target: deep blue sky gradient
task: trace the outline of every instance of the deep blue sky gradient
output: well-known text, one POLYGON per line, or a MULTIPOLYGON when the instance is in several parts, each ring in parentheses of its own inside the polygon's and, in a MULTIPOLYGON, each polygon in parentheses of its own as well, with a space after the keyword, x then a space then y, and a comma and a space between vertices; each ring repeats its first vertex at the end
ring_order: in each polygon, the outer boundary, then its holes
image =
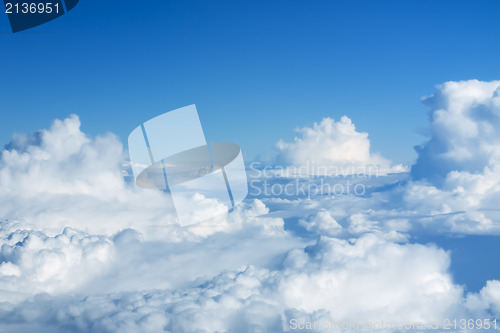
POLYGON ((426 140, 421 134, 427 125, 427 110, 419 98, 432 93, 435 85, 450 80, 474 79, 489 80, 500 78, 500 2, 496 1, 236 1, 113 1, 82 0, 75 9, 58 19, 28 31, 12 34, 5 14, 0 14, 1 62, 3 71, 0 82, 0 144, 8 143, 12 131, 27 132, 48 127, 53 119, 76 113, 81 117, 83 130, 92 135, 110 131, 118 134, 125 144, 130 131, 141 122, 174 108, 196 103, 208 141, 232 141, 241 145, 248 158, 271 152, 279 138, 290 140, 296 127, 309 126, 327 116, 338 119, 345 114, 352 118, 358 129, 369 133, 374 150, 397 162, 409 162, 416 157, 412 147, 426 140))

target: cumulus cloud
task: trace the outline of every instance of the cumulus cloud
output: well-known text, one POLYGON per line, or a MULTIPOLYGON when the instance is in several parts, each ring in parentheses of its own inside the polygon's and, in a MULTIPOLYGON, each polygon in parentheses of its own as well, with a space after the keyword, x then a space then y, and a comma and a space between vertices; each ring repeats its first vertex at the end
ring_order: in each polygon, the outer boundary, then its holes
MULTIPOLYGON (((500 282, 492 279, 480 292, 464 294, 464 287, 456 284, 449 270, 450 254, 435 245, 410 243, 414 216, 425 216, 435 225, 438 216, 453 217, 457 233, 474 227, 457 209, 470 208, 469 214, 484 214, 471 208, 484 208, 494 202, 497 180, 494 160, 485 160, 484 169, 475 169, 467 163, 463 169, 452 168, 444 174, 444 182, 439 184, 416 177, 407 184, 404 174, 355 179, 367 189, 361 196, 345 193, 312 196, 297 194, 287 197, 282 194, 249 198, 232 211, 200 224, 182 228, 176 223, 175 212, 168 195, 135 187, 124 180, 123 171, 125 156, 121 142, 112 134, 91 138, 81 132, 78 117, 72 116, 32 135, 16 135, 0 156, 0 331, 15 332, 37 331, 42 332, 271 332, 292 331, 291 320, 302 323, 324 320, 349 320, 422 321, 498 314, 500 282)), ((346 116, 338 122, 326 119, 310 128, 300 130, 301 136, 290 143, 280 142, 281 158, 294 166, 309 163, 361 168, 373 165, 393 171, 390 162, 371 152, 367 134, 358 132, 346 116)), ((260 176, 271 183, 260 187, 291 183, 290 179, 260 176)), ((490 234, 495 221, 491 217, 483 215, 481 225, 490 234)), ((455 153, 446 158, 456 159, 455 153)))
MULTIPOLYGON (((262 267, 274 267, 276 261, 292 248, 304 246, 305 242, 288 236, 278 218, 267 218, 257 219, 253 213, 259 212, 259 203, 255 201, 245 208, 239 218, 245 220, 246 225, 238 230, 213 232, 202 237, 185 237, 182 242, 166 238, 162 240, 146 240, 141 233, 131 229, 126 229, 113 236, 88 234, 82 231, 66 228, 59 234, 50 236, 38 231, 24 229, 22 224, 2 222, 0 228, 0 295, 3 301, 17 303, 38 293, 48 293, 54 295, 63 295, 67 293, 101 293, 133 291, 154 288, 179 288, 193 283, 198 279, 205 279, 218 275, 221 271, 237 269, 250 264, 262 267), (258 242, 260 251, 255 251, 255 242, 258 242)), ((212 227, 198 227, 203 231, 212 227)))
POLYGON ((482 288, 479 293, 471 293, 467 295, 466 302, 466 306, 469 310, 487 317, 490 316, 497 318, 500 316, 500 281, 496 280, 491 280, 486 283, 485 287, 482 288))
POLYGON ((423 145, 416 147, 418 158, 411 171, 414 182, 409 185, 405 195, 410 207, 433 214, 448 214, 444 220, 450 229, 457 232, 499 233, 500 229, 498 205, 500 194, 500 81, 483 82, 475 80, 470 81, 448 82, 437 87, 437 92, 423 100, 431 107, 430 120, 430 139, 423 145))
POLYGON ((330 316, 342 320, 348 320, 354 318, 397 320, 425 320, 434 316, 439 317, 451 310, 461 296, 461 288, 453 284, 447 271, 450 258, 444 251, 431 246, 394 243, 372 234, 368 234, 356 240, 343 240, 328 238, 321 238, 314 248, 309 249, 309 254, 304 258, 305 253, 292 255, 289 259, 289 264, 297 269, 281 283, 282 293, 289 307, 311 314, 323 310, 329 311, 330 316))
MULTIPOLYGON (((257 201, 247 205, 241 205, 231 214, 222 214, 197 226, 190 228, 180 228, 177 222, 176 213, 170 196, 158 191, 142 189, 124 180, 124 164, 125 156, 122 145, 116 136, 112 134, 90 138, 81 131, 79 118, 73 115, 66 119, 54 121, 50 129, 38 131, 31 135, 14 135, 12 140, 0 154, 0 218, 21 221, 24 228, 42 231, 50 235, 58 235, 66 226, 92 234, 103 234, 109 236, 128 228, 141 232, 145 237, 167 239, 174 241, 203 237, 222 231, 238 231, 253 216, 263 215, 267 212, 266 207, 257 201)), ((252 219, 269 232, 283 220, 252 219)), ((213 205, 207 205, 207 209, 218 209, 213 205)))
POLYGON ((38 293, 62 293, 74 290, 93 278, 100 272, 106 271, 114 256, 114 249, 111 241, 104 236, 90 235, 67 227, 61 234, 51 237, 41 232, 18 229, 19 225, 2 223, 0 233, 0 294, 11 301, 28 297, 38 293))
POLYGON ((7 328, 38 323, 77 332, 153 331, 186 332, 272 332, 292 331, 290 324, 295 319, 299 322, 333 319, 338 320, 355 320, 362 318, 374 320, 397 321, 407 320, 427 322, 429 318, 441 319, 452 313, 465 313, 468 309, 455 307, 464 299, 461 287, 454 285, 448 271, 449 257, 446 252, 433 246, 394 243, 373 235, 366 235, 357 240, 349 241, 326 237, 321 238, 311 248, 291 250, 284 260, 282 269, 276 270, 247 266, 239 270, 224 272, 193 287, 184 288, 100 294, 87 297, 76 296, 68 297, 38 296, 14 306, 0 306, 0 316, 3 327, 7 328))
POLYGON ((49 130, 42 130, 30 135, 14 135, 12 140, 1 153, 0 162, 0 217, 23 220, 30 224, 36 224, 32 228, 58 234, 63 227, 68 226, 87 231, 110 234, 131 226, 131 221, 149 221, 153 220, 175 223, 168 198, 153 191, 140 191, 124 183, 121 167, 124 158, 123 147, 115 135, 109 134, 92 139, 80 131, 80 120, 74 115, 64 120, 56 120, 49 130))
POLYGON ((318 232, 323 232, 329 235, 336 235, 340 233, 342 229, 342 227, 331 215, 329 211, 322 209, 315 214, 311 216, 307 219, 300 219, 299 223, 309 231, 318 232))
POLYGON ((213 276, 226 269, 234 269, 250 262, 265 266, 302 241, 291 238, 284 229, 282 218, 265 216, 270 211, 259 199, 249 200, 238 206, 230 213, 220 215, 203 223, 183 228, 178 225, 170 198, 162 192, 144 190, 127 183, 123 176, 124 149, 114 135, 110 134, 92 139, 81 132, 79 118, 72 116, 64 120, 56 120, 49 130, 42 130, 30 135, 15 135, 12 141, 1 154, 0 163, 0 281, 0 293, 12 302, 43 292, 54 294, 82 290, 133 290, 137 288, 172 287, 203 277, 213 276), (266 253, 255 253, 253 246, 257 238, 266 253), (216 264, 208 265, 213 257, 225 259, 216 264), (172 269, 183 270, 184 274, 170 274, 172 269))
POLYGON ((500 130, 500 81, 483 82, 476 80, 448 82, 438 86, 435 94, 424 98, 424 102, 431 107, 430 118, 430 138, 425 144, 416 147, 418 159, 411 171, 414 179, 422 179, 435 180, 439 177, 446 177, 450 172, 455 171, 474 173, 483 172, 485 167, 497 164, 500 159, 500 138, 498 134, 500 130))
POLYGON ((378 154, 370 152, 370 142, 368 138, 368 133, 357 131, 355 126, 347 116, 343 116, 339 121, 329 118, 325 118, 319 123, 314 123, 312 128, 307 127, 296 129, 300 136, 295 138, 291 143, 280 140, 277 144, 280 153, 279 159, 288 164, 299 167, 307 164, 311 174, 330 174, 335 167, 335 173, 342 174, 370 173, 394 171, 404 171, 403 167, 399 166, 392 169, 390 162, 378 154))

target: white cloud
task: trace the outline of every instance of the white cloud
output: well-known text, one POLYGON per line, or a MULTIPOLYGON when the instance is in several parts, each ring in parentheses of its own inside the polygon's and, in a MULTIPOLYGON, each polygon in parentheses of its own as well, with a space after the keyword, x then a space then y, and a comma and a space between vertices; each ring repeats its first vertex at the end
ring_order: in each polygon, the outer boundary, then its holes
MULTIPOLYGON (((355 181, 366 185, 367 193, 363 197, 346 194, 305 197, 265 197, 247 200, 232 211, 201 224, 181 228, 175 222, 173 207, 167 196, 158 192, 139 189, 126 183, 122 178, 123 148, 117 138, 110 134, 93 139, 81 132, 78 118, 73 116, 31 136, 16 136, 0 157, 0 331, 92 332, 260 332, 289 331, 289 320, 312 321, 325 319, 418 320, 439 319, 492 313, 498 315, 498 281, 490 281, 480 292, 464 295, 462 286, 455 284, 449 270, 450 254, 434 245, 410 244, 412 215, 450 214, 461 207, 486 207, 497 184, 495 164, 488 162, 483 172, 476 173, 467 169, 448 172, 443 186, 421 182, 399 186, 406 175, 360 178, 355 181)), ((302 137, 291 143, 281 143, 282 157, 295 165, 307 160, 320 164, 364 167, 373 164, 390 168, 389 162, 370 152, 367 134, 358 133, 347 117, 338 122, 324 120, 310 129, 301 130, 302 137), (359 151, 339 157, 350 149, 361 147, 359 151)), ((460 221, 455 213, 455 225, 471 227, 470 221, 460 221)), ((488 232, 491 219, 482 222, 488 232)), ((283 182, 279 177, 270 181, 283 182)))
POLYGON ((430 116, 430 139, 424 144, 417 147, 418 159, 411 171, 414 182, 409 185, 405 195, 406 200, 412 208, 417 209, 422 213, 433 214, 440 214, 450 229, 456 232, 475 233, 500 233, 498 203, 500 192, 500 81, 483 82, 475 80, 448 83, 438 86, 436 94, 425 98, 425 102, 432 108, 430 116), (445 219, 442 214, 449 214, 445 219))
MULTIPOLYGON (((257 201, 237 207, 234 213, 221 215, 191 228, 180 228, 177 222, 175 211, 171 198, 159 191, 141 189, 124 181, 122 167, 125 155, 121 143, 112 133, 92 139, 86 136, 80 129, 80 120, 74 115, 62 121, 56 120, 49 130, 41 130, 29 136, 23 135, 14 135, 12 142, 0 154, 0 218, 22 221, 23 228, 42 231, 50 235, 57 235, 67 226, 93 234, 102 234, 111 236, 124 229, 131 228, 141 232, 145 238, 164 239, 175 241, 205 237, 218 232, 238 231, 254 216, 266 214, 267 210, 263 204, 257 201)), ((273 227, 281 227, 283 219, 253 219, 253 223, 259 223, 265 232, 273 232, 273 227)), ((207 209, 218 209, 212 205, 207 205, 207 209)))
POLYGON ((0 231, 0 256, 1 260, 0 269, 0 294, 4 300, 17 301, 38 293, 62 293, 75 290, 107 270, 114 257, 114 248, 111 240, 103 236, 94 236, 66 227, 62 233, 52 237, 38 231, 21 230, 19 224, 11 224, 3 222, 0 231))
POLYGON ((368 234, 356 240, 342 240, 323 237, 315 247, 309 250, 308 260, 303 258, 304 254, 298 253, 289 258, 289 265, 295 268, 289 272, 286 268, 284 273, 286 277, 280 284, 280 290, 286 306, 311 314, 317 311, 328 311, 330 316, 338 320, 353 320, 360 318, 375 320, 426 320, 430 318, 438 318, 450 311, 460 298, 462 293, 461 288, 453 284, 452 280, 448 273, 449 257, 444 251, 434 247, 415 244, 397 244, 372 234, 368 234))
POLYGON ((488 317, 492 315, 497 319, 500 315, 500 281, 496 280, 491 280, 486 283, 485 287, 482 288, 479 293, 471 293, 467 295, 466 303, 466 307, 470 310, 474 312, 482 315, 488 317))
POLYGON ((427 178, 431 181, 437 177, 445 177, 450 171, 461 171, 474 173, 483 171, 485 167, 500 162, 500 138, 498 134, 500 127, 500 81, 483 82, 476 80, 455 82, 447 82, 437 87, 436 93, 424 99, 425 103, 431 107, 430 120, 430 139, 424 144, 416 148, 419 155, 417 162, 412 168, 412 173, 415 178, 427 178))
POLYGON ((79 130, 80 122, 77 116, 72 116, 62 121, 56 119, 50 129, 40 131, 30 136, 16 135, 6 149, 1 152, 0 165, 0 217, 5 218, 24 220, 36 230, 43 230, 56 235, 66 226, 93 232, 111 234, 131 226, 132 221, 148 221, 155 220, 159 223, 174 223, 170 202, 167 198, 154 191, 141 191, 125 184, 120 167, 124 157, 122 145, 114 135, 110 134, 91 139, 79 130))
POLYGON ((293 166, 299 167, 307 165, 310 173, 315 175, 332 174, 332 169, 335 173, 344 174, 373 173, 377 171, 381 173, 404 171, 402 165, 392 168, 390 162, 379 155, 370 152, 370 143, 367 133, 357 131, 355 126, 347 116, 343 116, 337 123, 331 118, 325 118, 319 123, 314 123, 312 128, 305 127, 296 130, 301 136, 294 138, 293 142, 286 142, 281 140, 276 144, 280 152, 279 159, 284 162, 293 166))
POLYGON ((85 290, 94 292, 135 290, 139 288, 174 288, 199 278, 211 277, 226 269, 234 269, 250 263, 265 266, 284 254, 290 248, 304 243, 289 236, 283 227, 283 219, 264 216, 270 211, 260 200, 248 200, 238 206, 230 213, 223 214, 203 223, 184 228, 177 225, 173 208, 168 196, 160 192, 139 189, 125 182, 122 175, 123 148, 115 136, 110 134, 92 139, 81 132, 78 117, 72 116, 62 121, 56 120, 50 129, 40 131, 30 136, 16 135, 0 157, 0 292, 2 299, 16 302, 37 293, 57 294, 85 290), (256 252, 253 244, 257 241, 265 252, 256 252), (183 270, 183 274, 170 274, 172 269, 183 270), (219 263, 209 264, 213 257, 222 259, 219 263))
POLYGON ((339 234, 342 230, 342 226, 335 220, 327 210, 322 209, 308 219, 300 219, 299 223, 309 231, 320 233, 324 233, 332 236, 339 234))
MULTIPOLYGON (((427 323, 429 319, 459 318, 489 313, 498 314, 498 281, 490 281, 481 292, 464 297, 462 288, 454 284, 448 270, 450 259, 448 253, 434 246, 414 244, 397 244, 372 234, 368 234, 356 240, 345 240, 323 237, 315 244, 305 249, 298 248, 289 252, 279 270, 247 266, 239 270, 225 271, 210 279, 201 281, 196 285, 174 289, 136 290, 127 292, 66 296, 40 295, 16 305, 0 304, 0 328, 10 331, 25 329, 31 325, 52 327, 52 331, 92 332, 160 332, 271 332, 292 331, 289 324, 294 318, 299 322, 311 322, 332 319, 337 321, 365 319, 375 321, 396 322, 407 321, 427 323)), ((353 329, 352 331, 369 331, 371 329, 353 329)))

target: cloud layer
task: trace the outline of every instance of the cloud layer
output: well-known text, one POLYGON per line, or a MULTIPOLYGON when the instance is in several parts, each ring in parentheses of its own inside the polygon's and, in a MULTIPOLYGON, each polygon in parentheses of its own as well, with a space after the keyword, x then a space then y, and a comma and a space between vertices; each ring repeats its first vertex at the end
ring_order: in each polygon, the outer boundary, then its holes
MULTIPOLYGON (((0 331, 13 332, 291 332, 301 325, 359 320, 391 322, 394 326, 387 332, 398 331, 397 324, 406 321, 427 323, 430 319, 442 322, 444 318, 491 318, 500 316, 500 281, 484 281, 484 286, 479 292, 467 292, 467 286, 457 284, 449 269, 453 254, 427 242, 416 243, 413 236, 422 226, 435 232, 476 233, 495 233, 499 220, 489 208, 496 207, 499 179, 495 133, 500 133, 497 121, 496 82, 446 82, 427 102, 431 107, 431 137, 419 150, 419 158, 410 176, 403 173, 375 177, 343 178, 344 182, 354 179, 367 189, 361 196, 343 192, 328 195, 284 194, 262 193, 246 200, 232 211, 204 223, 182 228, 178 224, 168 194, 136 188, 124 180, 125 155, 121 144, 113 134, 91 138, 82 133, 78 116, 55 121, 50 129, 27 135, 16 135, 0 156, 0 331)), ((281 159, 292 166, 302 166, 307 163, 349 167, 357 172, 371 165, 395 171, 390 162, 371 152, 367 134, 358 132, 346 116, 337 122, 327 118, 311 127, 299 130, 301 136, 290 143, 280 142, 281 159)), ((290 174, 271 173, 266 187, 293 183, 290 174)), ((300 177, 302 182, 338 181, 337 178, 300 177)), ((361 327, 345 331, 372 332, 373 328, 361 327)))
MULTIPOLYGON (((13 306, 0 306, 0 319, 5 328, 35 324, 60 328, 64 327, 74 332, 134 332, 139 330, 149 332, 167 331, 172 332, 225 332, 290 331, 293 320, 303 322, 335 319, 339 321, 357 319, 394 321, 417 320, 424 323, 430 318, 442 318, 447 315, 468 313, 466 307, 456 308, 463 300, 463 291, 461 287, 454 285, 447 270, 449 262, 447 253, 433 246, 396 244, 373 235, 366 235, 355 241, 349 241, 323 237, 311 247, 290 251, 283 261, 281 269, 277 270, 246 266, 239 270, 223 272, 213 278, 188 288, 154 290, 99 294, 91 296, 39 296, 13 306)), ((470 297, 471 307, 480 310, 489 309, 491 300, 496 307, 498 301, 491 297, 490 285, 481 293, 470 297)))

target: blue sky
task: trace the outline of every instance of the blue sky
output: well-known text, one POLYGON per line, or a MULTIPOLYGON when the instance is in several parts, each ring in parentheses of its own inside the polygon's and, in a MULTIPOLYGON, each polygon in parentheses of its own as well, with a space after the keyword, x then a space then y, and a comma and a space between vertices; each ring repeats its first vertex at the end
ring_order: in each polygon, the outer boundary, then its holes
POLYGON ((108 1, 99 3, 82 0, 76 9, 56 20, 25 32, 11 34, 6 15, 0 16, 3 74, 0 84, 2 116, 0 142, 8 143, 12 131, 27 132, 48 126, 52 120, 76 113, 81 117, 83 130, 92 135, 110 131, 119 135, 124 144, 130 131, 139 123, 171 109, 196 103, 208 140, 238 142, 248 157, 270 153, 280 138, 290 140, 296 127, 309 126, 327 116, 338 119, 346 113, 360 130, 370 134, 373 150, 396 162, 410 162, 416 157, 412 147, 426 140, 421 134, 426 127, 428 110, 420 101, 420 97, 432 93, 435 85, 451 80, 473 79, 490 80, 499 76, 498 58, 499 44, 495 37, 500 31, 500 23, 497 16, 500 6, 497 1, 470 2, 466 1, 260 1, 243 2, 225 1, 161 1, 142 3, 135 1, 108 1))

